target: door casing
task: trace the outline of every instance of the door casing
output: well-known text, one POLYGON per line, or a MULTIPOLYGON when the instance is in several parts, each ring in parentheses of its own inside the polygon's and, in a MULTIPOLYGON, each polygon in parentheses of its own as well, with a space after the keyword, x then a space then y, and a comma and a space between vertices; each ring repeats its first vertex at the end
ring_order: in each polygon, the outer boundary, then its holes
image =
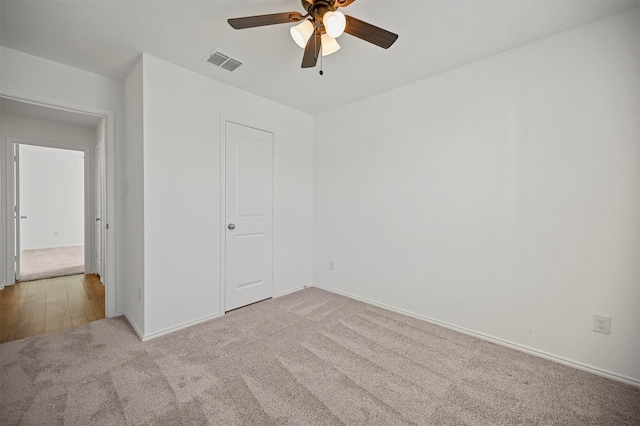
MULTIPOLYGON (((85 148, 46 141, 38 141, 15 138, 7 138, 7 152, 14 152, 14 147, 18 147, 21 145, 28 145, 77 151, 84 152, 84 216, 85 220, 84 224, 85 244, 85 261, 84 270, 86 274, 95 271, 95 262, 92 257, 94 252, 95 238, 93 231, 93 225, 89 219, 94 216, 95 206, 92 205, 92 194, 94 186, 93 159, 93 155, 90 148, 85 148)), ((9 188, 8 195, 11 200, 15 199, 16 206, 19 206, 19 198, 17 193, 19 182, 19 171, 14 168, 20 163, 11 159, 12 163, 9 168, 9 173, 11 178, 8 183, 9 188)), ((20 247, 19 234, 20 219, 16 218, 13 226, 9 228, 8 237, 12 237, 16 250, 15 255, 18 259, 20 247)), ((16 279, 19 271, 7 264, 9 270, 13 270, 16 279)), ((7 209, 13 211, 15 207, 7 205, 7 209)), ((19 157, 19 148, 16 151, 19 157)), ((18 207, 17 214, 21 211, 18 207)))
POLYGON ((21 216, 20 189, 20 149, 19 151, 20 144, 14 144, 11 145, 13 156, 13 163, 14 167, 13 171, 14 187, 14 192, 13 199, 14 209, 13 216, 14 214, 15 234, 14 243, 15 251, 14 255, 15 263, 14 261, 15 266, 14 275, 16 281, 21 277, 21 266, 22 262, 21 257, 21 242, 20 235, 22 214, 21 216))
POLYGON ((103 281, 103 267, 102 262, 104 250, 103 244, 104 234, 102 223, 103 197, 104 193, 103 178, 103 158, 102 154, 103 150, 103 143, 101 140, 95 147, 94 165, 95 164, 94 180, 95 186, 95 222, 94 226, 95 234, 94 240, 95 250, 95 267, 96 273, 100 276, 100 280, 103 281))

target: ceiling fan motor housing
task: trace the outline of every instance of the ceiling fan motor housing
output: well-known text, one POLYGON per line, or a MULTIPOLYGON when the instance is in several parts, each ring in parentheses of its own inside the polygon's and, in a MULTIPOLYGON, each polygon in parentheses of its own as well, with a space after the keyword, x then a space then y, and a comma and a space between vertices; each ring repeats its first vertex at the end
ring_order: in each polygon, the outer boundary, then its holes
POLYGON ((304 7, 312 18, 316 26, 322 28, 323 34, 325 31, 323 23, 323 18, 326 13, 334 11, 338 9, 338 6, 335 5, 336 0, 316 0, 309 2, 306 0, 301 0, 304 7))

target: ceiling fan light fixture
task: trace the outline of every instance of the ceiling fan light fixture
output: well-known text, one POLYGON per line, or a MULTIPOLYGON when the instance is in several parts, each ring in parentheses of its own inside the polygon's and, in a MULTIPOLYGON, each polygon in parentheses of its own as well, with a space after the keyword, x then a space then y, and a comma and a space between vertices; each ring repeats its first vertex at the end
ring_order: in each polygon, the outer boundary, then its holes
POLYGON ((336 39, 332 37, 327 34, 323 34, 321 38, 322 56, 327 56, 338 51, 342 47, 338 43, 336 39))
POLYGON ((314 24, 308 20, 304 20, 299 24, 291 28, 290 31, 292 37, 295 42, 299 47, 304 48, 306 47, 307 42, 314 31, 314 24))
POLYGON ((346 17, 342 12, 338 11, 328 11, 323 17, 323 23, 327 34, 334 38, 338 37, 343 33, 346 26, 346 17))
MULTIPOLYGON (((398 38, 396 34, 353 17, 345 15, 336 9, 348 6, 356 0, 301 0, 303 8, 308 12, 304 15, 299 12, 285 12, 226 19, 230 26, 236 30, 296 22, 290 29, 290 33, 296 44, 304 49, 301 68, 313 68, 323 56, 329 55, 339 50, 340 46, 336 40, 343 32, 385 49, 391 47, 398 38), (322 36, 326 33, 326 37, 322 36)), ((321 69, 320 74, 324 74, 321 69)))

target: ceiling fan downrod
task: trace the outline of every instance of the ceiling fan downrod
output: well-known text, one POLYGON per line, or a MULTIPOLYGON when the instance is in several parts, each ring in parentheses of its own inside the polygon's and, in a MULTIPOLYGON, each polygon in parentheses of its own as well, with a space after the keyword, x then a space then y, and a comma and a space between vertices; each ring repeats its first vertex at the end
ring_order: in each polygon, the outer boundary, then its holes
POLYGON ((334 6, 335 1, 327 0, 314 0, 311 4, 306 0, 301 0, 304 8, 306 9, 309 15, 313 16, 314 23, 320 28, 324 31, 322 28, 323 24, 323 18, 326 13, 335 11, 338 7, 334 6))

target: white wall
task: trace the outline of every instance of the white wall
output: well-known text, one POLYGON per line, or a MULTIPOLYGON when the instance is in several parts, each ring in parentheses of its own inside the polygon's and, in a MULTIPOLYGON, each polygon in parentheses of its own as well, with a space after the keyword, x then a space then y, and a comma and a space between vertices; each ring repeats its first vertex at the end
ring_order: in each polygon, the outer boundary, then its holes
POLYGON ((127 271, 118 278, 124 299, 124 312, 131 323, 140 335, 144 335, 143 287, 144 281, 144 232, 143 167, 143 64, 141 56, 125 79, 124 88, 126 127, 126 139, 127 143, 122 145, 118 157, 119 161, 118 168, 122 174, 122 191, 118 198, 122 219, 120 223, 121 232, 119 240, 123 249, 117 259, 122 271, 127 271))
MULTIPOLYGON (((112 123, 108 123, 107 148, 107 197, 109 201, 109 210, 103 214, 110 226, 107 237, 111 244, 111 256, 116 252, 126 254, 126 248, 119 245, 116 233, 120 233, 116 223, 122 219, 120 211, 116 219, 116 187, 120 187, 124 173, 115 170, 116 164, 116 145, 124 143, 123 82, 0 46, 0 92, 21 98, 33 99, 50 104, 78 105, 84 109, 106 111, 113 114, 112 123)), ((119 277, 128 275, 126 271, 116 266, 116 273, 111 285, 107 289, 107 314, 120 313, 123 309, 123 292, 118 289, 119 277)), ((8 219, 5 213, 6 194, 3 188, 1 196, 0 217, 5 227, 8 219)))
POLYGON ((111 217, 108 238, 115 240, 116 262, 115 293, 116 313, 127 313, 140 334, 149 335, 219 314, 220 274, 220 197, 220 116, 275 132, 276 178, 275 289, 280 294, 311 283, 312 217, 312 117, 150 57, 121 82, 3 47, 0 51, 2 71, 0 90, 5 94, 22 94, 26 96, 114 111, 116 148, 107 146, 107 178, 116 181, 109 188, 111 209, 117 204, 117 220, 111 217), (189 245, 202 250, 191 256, 181 250, 189 245), (184 190, 185 177, 195 179, 195 183, 189 180, 189 190, 184 190), (145 304, 138 302, 138 290, 144 293, 145 304), (150 169, 144 172, 144 204, 142 199, 143 167, 150 169), (178 224, 174 219, 185 217, 189 219, 178 224), (144 92, 144 120, 142 114, 142 98, 144 92), (125 84, 127 110, 125 115, 125 84), (125 116, 127 137, 125 143, 125 116))
POLYGON ((281 293, 312 283, 312 152, 313 122, 310 116, 224 84, 147 55, 143 55, 144 92, 144 227, 145 335, 149 336, 183 325, 220 314, 221 204, 220 156, 221 146, 221 117, 274 132, 275 136, 275 291, 281 293))
POLYGON ((634 380, 640 380, 640 207, 639 119, 640 19, 636 10, 571 30, 316 117, 314 161, 314 280, 320 285, 634 380), (592 332, 594 312, 612 316, 611 336, 592 332), (335 271, 328 270, 329 260, 335 261, 335 271))
POLYGON ((121 81, 86 71, 15 50, 0 46, 0 64, 2 72, 0 76, 0 84, 3 89, 44 97, 54 100, 62 100, 90 107, 103 108, 115 111, 120 115, 122 111, 122 93, 123 85, 121 81))
POLYGON ((96 133, 95 128, 67 123, 58 122, 20 115, 13 114, 4 112, 2 116, 0 134, 3 139, 10 138, 18 138, 22 140, 37 142, 49 142, 55 144, 63 144, 82 151, 86 148, 91 148, 95 145, 96 133))
POLYGON ((80 246, 85 245, 84 230, 85 221, 84 188, 84 152, 28 145, 20 145, 20 169, 20 214, 28 217, 21 220, 20 235, 20 247, 22 251, 35 249, 80 246))

